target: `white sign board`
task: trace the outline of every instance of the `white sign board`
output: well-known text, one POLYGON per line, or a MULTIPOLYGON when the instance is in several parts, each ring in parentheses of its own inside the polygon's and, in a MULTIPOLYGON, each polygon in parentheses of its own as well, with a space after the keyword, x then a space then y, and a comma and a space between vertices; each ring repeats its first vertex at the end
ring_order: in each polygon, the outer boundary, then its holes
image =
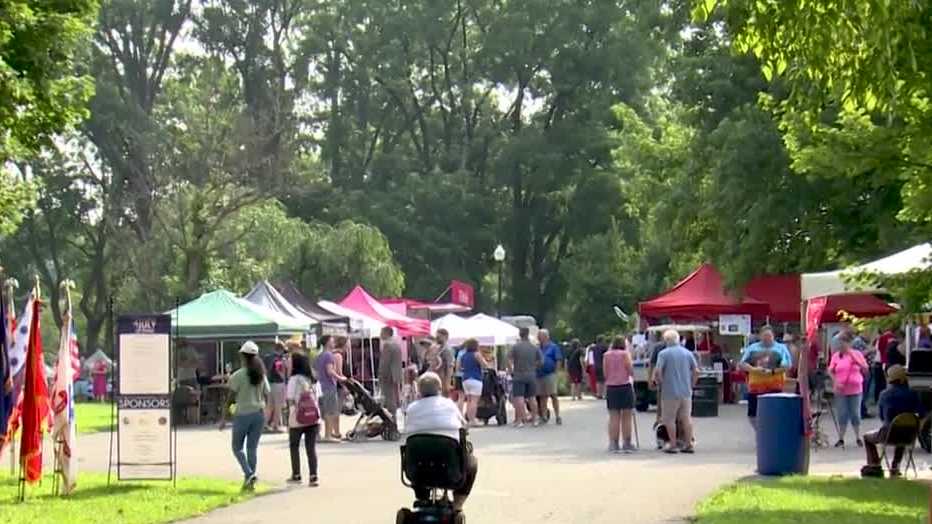
POLYGON ((171 460, 171 416, 170 409, 121 409, 119 416, 120 479, 160 479, 171 478, 172 469, 171 460))
POLYGON ((120 334, 120 356, 119 391, 121 395, 168 395, 170 380, 169 366, 170 360, 170 345, 169 334, 120 334))
POLYGON ((719 328, 720 334, 725 335, 748 336, 751 332, 751 315, 719 315, 719 328))
POLYGON ((118 337, 117 360, 118 380, 117 401, 117 473, 120 480, 142 479, 155 480, 171 480, 174 475, 173 423, 171 412, 171 317, 163 315, 145 317, 123 316, 118 319, 118 337))

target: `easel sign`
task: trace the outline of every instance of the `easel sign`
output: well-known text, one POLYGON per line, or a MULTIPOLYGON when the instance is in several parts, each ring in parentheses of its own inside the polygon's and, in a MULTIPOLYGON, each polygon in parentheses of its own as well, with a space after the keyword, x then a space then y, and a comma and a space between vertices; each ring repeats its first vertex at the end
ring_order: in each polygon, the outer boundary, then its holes
POLYGON ((171 317, 167 315, 147 316, 119 316, 117 323, 118 343, 117 354, 117 476, 118 480, 174 480, 175 452, 174 425, 171 407, 172 354, 171 347, 171 317))

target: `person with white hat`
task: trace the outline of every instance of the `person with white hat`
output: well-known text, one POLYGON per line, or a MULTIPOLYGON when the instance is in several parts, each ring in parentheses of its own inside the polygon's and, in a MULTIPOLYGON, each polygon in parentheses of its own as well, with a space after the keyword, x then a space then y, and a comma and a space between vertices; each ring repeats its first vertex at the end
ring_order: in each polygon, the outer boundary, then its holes
POLYGON ((230 392, 227 403, 221 414, 220 429, 224 430, 227 414, 235 403, 235 409, 233 421, 232 444, 233 453, 244 474, 243 490, 253 490, 257 481, 257 450, 265 420, 265 406, 270 393, 270 387, 262 361, 258 356, 260 348, 252 341, 246 341, 239 350, 243 365, 231 375, 228 384, 230 392))

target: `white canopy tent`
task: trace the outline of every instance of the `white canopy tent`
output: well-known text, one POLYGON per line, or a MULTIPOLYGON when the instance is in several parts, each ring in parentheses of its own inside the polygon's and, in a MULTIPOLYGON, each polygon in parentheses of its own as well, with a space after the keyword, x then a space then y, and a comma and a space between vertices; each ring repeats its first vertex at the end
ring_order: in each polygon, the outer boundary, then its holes
POLYGON ((479 332, 479 325, 472 323, 469 319, 453 314, 448 314, 431 322, 431 331, 436 334, 437 330, 442 329, 446 329, 450 335, 449 339, 449 343, 457 346, 463 344, 468 338, 476 338, 481 345, 494 345, 495 341, 494 336, 488 337, 483 337, 479 332))
POLYGON ((929 269, 932 255, 932 244, 925 243, 891 255, 872 262, 842 270, 814 273, 806 273, 801 275, 801 297, 804 302, 815 297, 855 293, 871 293, 882 292, 882 289, 861 288, 855 289, 849 288, 845 281, 845 276, 858 274, 864 272, 885 275, 900 275, 915 270, 929 269))
POLYGON ((477 338, 481 344, 498 346, 515 344, 519 338, 519 328, 496 318, 481 313, 468 318, 468 324, 473 338, 477 338))
POLYGON ((337 304, 333 302, 322 300, 317 303, 320 307, 337 315, 349 318, 351 331, 362 331, 367 333, 367 336, 377 337, 385 324, 373 318, 337 304))

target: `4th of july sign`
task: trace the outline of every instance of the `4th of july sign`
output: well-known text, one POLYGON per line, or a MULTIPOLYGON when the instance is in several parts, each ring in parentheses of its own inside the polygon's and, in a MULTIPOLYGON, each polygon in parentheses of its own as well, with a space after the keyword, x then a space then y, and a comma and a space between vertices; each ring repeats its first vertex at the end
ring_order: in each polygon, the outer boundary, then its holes
POLYGON ((172 480, 174 472, 173 420, 171 414, 171 317, 164 315, 152 316, 122 316, 118 318, 117 380, 117 470, 119 479, 153 479, 172 480))

